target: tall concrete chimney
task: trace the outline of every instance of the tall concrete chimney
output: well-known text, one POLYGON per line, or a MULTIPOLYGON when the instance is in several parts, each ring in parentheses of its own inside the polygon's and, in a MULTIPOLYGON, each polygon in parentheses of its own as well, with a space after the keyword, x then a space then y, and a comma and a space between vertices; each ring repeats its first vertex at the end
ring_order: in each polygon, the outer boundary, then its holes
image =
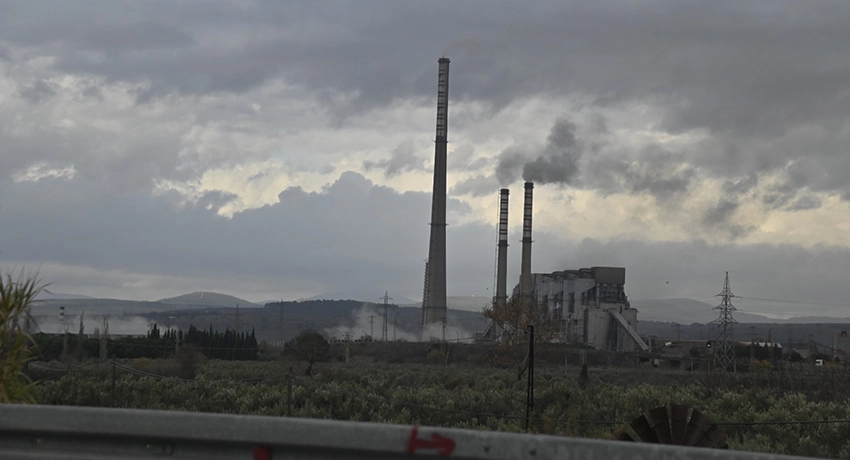
POLYGON ((508 237, 508 220, 509 198, 509 189, 500 189, 500 208, 498 232, 497 281, 496 291, 494 303, 497 310, 504 308, 507 302, 507 259, 508 237))
POLYGON ((526 182, 524 186, 524 204, 523 225, 522 248, 522 255, 520 281, 520 297, 525 300, 530 300, 532 289, 531 265, 532 233, 533 190, 533 182, 526 182))
POLYGON ((447 308, 446 303, 446 183, 447 155, 448 101, 449 77, 449 58, 442 57, 438 61, 438 83, 435 151, 435 157, 429 254, 425 277, 426 281, 426 294, 423 300, 423 340, 430 338, 424 336, 425 330, 432 325, 445 325, 447 308))
MULTIPOLYGON (((497 271, 496 290, 494 298, 494 308, 497 312, 505 310, 507 303, 507 259, 508 235, 509 189, 504 188, 500 190, 500 206, 498 230, 497 257, 497 271)), ((500 340, 503 333, 503 328, 494 321, 491 324, 491 337, 496 340, 500 340)))

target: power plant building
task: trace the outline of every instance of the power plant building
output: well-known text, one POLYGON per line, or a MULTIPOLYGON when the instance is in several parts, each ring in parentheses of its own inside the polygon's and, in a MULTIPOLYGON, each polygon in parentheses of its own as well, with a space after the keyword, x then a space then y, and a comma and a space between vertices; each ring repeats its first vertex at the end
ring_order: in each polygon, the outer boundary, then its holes
MULTIPOLYGON (((637 332, 637 310, 630 307, 624 288, 625 282, 625 267, 593 267, 576 270, 567 270, 550 273, 532 273, 532 298, 539 306, 548 308, 560 322, 561 340, 567 343, 583 343, 598 349, 625 352, 649 349, 648 345, 641 339, 637 332)), ((520 294, 520 284, 514 290, 515 294, 520 294)))

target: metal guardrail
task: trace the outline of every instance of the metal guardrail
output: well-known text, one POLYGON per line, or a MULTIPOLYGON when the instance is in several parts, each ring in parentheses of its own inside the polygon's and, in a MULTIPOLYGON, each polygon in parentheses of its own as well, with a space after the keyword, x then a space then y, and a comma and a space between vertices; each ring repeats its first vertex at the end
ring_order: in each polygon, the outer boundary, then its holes
POLYGON ((311 419, 164 411, 54 406, 0 404, 0 459, 147 459, 159 457, 179 459, 253 459, 257 460, 300 459, 411 459, 414 455, 483 460, 516 459, 623 460, 627 459, 678 460, 789 460, 798 457, 665 445, 441 428, 311 419))

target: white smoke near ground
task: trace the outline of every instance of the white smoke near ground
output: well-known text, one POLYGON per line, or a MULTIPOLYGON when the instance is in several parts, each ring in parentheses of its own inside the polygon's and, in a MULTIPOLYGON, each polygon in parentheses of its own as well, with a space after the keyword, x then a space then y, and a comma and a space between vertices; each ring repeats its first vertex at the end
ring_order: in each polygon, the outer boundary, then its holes
MULTIPOLYGON (((104 319, 108 325, 109 336, 117 335, 122 336, 142 336, 147 334, 154 322, 140 316, 121 316, 83 315, 84 334, 91 336, 96 331, 104 332, 104 319)), ((33 316, 36 327, 32 330, 50 334, 61 334, 67 331, 73 334, 78 334, 80 325, 80 316, 68 316, 63 320, 55 316, 33 316)), ((163 331, 167 330, 169 326, 157 325, 163 331)))
MULTIPOLYGON (((323 330, 328 338, 334 340, 358 340, 366 338, 371 335, 374 341, 381 341, 382 337, 383 317, 383 306, 365 303, 352 313, 349 324, 323 330)), ((393 331, 393 316, 397 307, 393 306, 388 313, 387 334, 387 340, 392 340, 413 342, 426 341, 438 341, 443 339, 443 330, 442 325, 438 324, 429 325, 421 338, 418 333, 411 333, 398 327, 393 331)), ((445 327, 445 341, 458 341, 470 343, 474 337, 474 333, 450 323, 445 327)))
MULTIPOLYGON (((376 341, 382 340, 383 316, 383 308, 373 304, 364 303, 356 310, 352 313, 349 325, 344 325, 333 328, 329 328, 325 329, 325 333, 329 338, 339 340, 357 340, 369 337, 376 341)), ((395 334, 396 340, 411 341, 417 341, 420 339, 409 333, 396 328, 395 334)), ((393 312, 388 312, 387 336, 387 340, 392 340, 393 336, 393 312)))
POLYGON ((426 326, 423 332, 423 341, 440 341, 444 340, 448 342, 470 343, 474 340, 475 334, 457 325, 453 325, 450 319, 447 322, 444 336, 442 324, 437 323, 426 326))

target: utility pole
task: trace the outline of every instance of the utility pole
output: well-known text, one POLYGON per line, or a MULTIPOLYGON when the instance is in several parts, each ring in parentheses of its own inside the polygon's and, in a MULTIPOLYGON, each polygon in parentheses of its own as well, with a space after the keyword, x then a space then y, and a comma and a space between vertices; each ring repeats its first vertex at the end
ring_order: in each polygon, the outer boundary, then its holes
POLYGON ((103 331, 100 338, 100 358, 101 362, 105 362, 107 358, 107 351, 109 331, 109 325, 108 320, 104 316, 103 323, 103 331))
POLYGON ((752 366, 755 362, 755 340, 754 342, 755 334, 755 326, 751 326, 749 327, 750 331, 751 342, 750 349, 750 366, 752 366))
POLYGON ((789 349, 788 354, 790 360, 790 354, 794 352, 793 333, 792 326, 790 323, 788 326, 788 333, 789 349))
POLYGON ((281 299, 280 305, 279 308, 279 325, 280 339, 282 343, 284 340, 284 334, 283 330, 284 326, 283 300, 281 299))
POLYGON ((814 336, 815 335, 811 334, 808 337, 808 344, 810 359, 810 363, 813 367, 814 365, 815 359, 814 354, 815 356, 815 351, 816 349, 814 341, 814 336))
POLYGON ((446 320, 447 319, 443 318, 442 323, 442 341, 445 342, 446 340, 446 320))
POLYGON ((715 364, 724 370, 735 369, 735 359, 733 337, 733 327, 736 322, 733 317, 733 313, 736 309, 732 304, 731 299, 735 297, 730 288, 728 272, 726 272, 723 291, 716 296, 721 298, 721 304, 713 309, 720 311, 718 320, 712 321, 718 325, 719 331, 716 349, 713 350, 715 364))
POLYGON ((385 295, 380 298, 383 302, 384 309, 383 314, 383 321, 382 334, 381 341, 388 341, 388 309, 389 301, 394 299, 388 296, 388 292, 385 290, 385 295))
POLYGON ((393 327, 393 340, 395 343, 396 339, 397 321, 397 311, 394 316, 393 327))
POLYGON ((528 376, 527 386, 526 417, 526 431, 528 432, 530 428, 530 422, 534 409, 534 325, 528 325, 529 337, 528 362, 527 364, 528 376))

